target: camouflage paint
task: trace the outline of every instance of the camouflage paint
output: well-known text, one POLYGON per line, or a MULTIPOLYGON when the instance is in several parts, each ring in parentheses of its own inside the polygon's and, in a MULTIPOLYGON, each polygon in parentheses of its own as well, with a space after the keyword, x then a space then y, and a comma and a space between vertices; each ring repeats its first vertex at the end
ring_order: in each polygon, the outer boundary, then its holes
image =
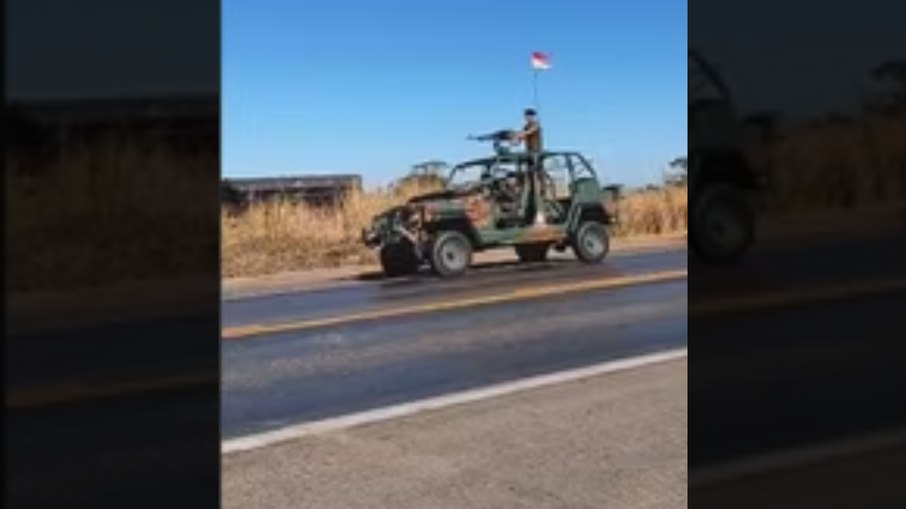
POLYGON ((460 199, 449 200, 445 200, 425 203, 417 205, 423 207, 426 222, 436 222, 453 219, 460 219, 466 216, 466 207, 464 201, 460 199))
POLYGON ((496 207, 487 196, 482 193, 477 193, 465 197, 465 213, 474 228, 481 230, 493 228, 497 220, 496 207))
POLYGON ((567 233, 564 225, 545 224, 547 225, 524 227, 515 227, 499 229, 483 230, 477 231, 482 244, 490 246, 501 245, 511 245, 525 243, 547 242, 554 243, 563 242, 567 237, 567 233))
POLYGON ((428 240, 425 226, 447 220, 468 221, 477 237, 476 249, 490 248, 495 246, 542 242, 563 243, 577 227, 582 210, 589 206, 601 207, 605 197, 591 165, 577 153, 549 152, 542 156, 563 155, 577 158, 590 175, 573 180, 570 187, 572 203, 568 210, 544 198, 544 187, 538 174, 533 172, 522 189, 518 211, 521 217, 526 217, 528 202, 543 203, 544 223, 530 226, 498 228, 497 224, 501 214, 499 205, 482 189, 454 197, 440 196, 390 210, 374 219, 371 230, 363 231, 363 238, 379 237, 383 243, 399 241, 401 228, 406 228, 421 241, 428 240), (416 211, 415 218, 403 225, 402 212, 407 209, 416 211))

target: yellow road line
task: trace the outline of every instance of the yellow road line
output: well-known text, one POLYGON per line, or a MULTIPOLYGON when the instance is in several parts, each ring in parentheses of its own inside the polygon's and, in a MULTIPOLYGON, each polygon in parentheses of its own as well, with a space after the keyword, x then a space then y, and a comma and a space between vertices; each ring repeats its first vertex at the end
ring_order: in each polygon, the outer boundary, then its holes
MULTIPOLYGON (((505 294, 394 309, 271 326, 262 326, 252 332, 260 334, 276 331, 299 330, 354 321, 497 303, 585 290, 620 287, 649 282, 660 282, 684 278, 687 274, 685 269, 637 276, 581 282, 517 291, 505 294)), ((200 386, 219 382, 219 373, 176 376, 144 381, 113 383, 100 385, 80 384, 60 384, 31 388, 9 390, 6 394, 6 409, 30 409, 74 402, 200 386)), ((906 290, 906 278, 885 280, 866 280, 794 291, 766 293, 746 298, 739 298, 689 306, 689 316, 754 311, 766 308, 786 307, 825 301, 868 296, 906 290)), ((233 333, 233 338, 244 337, 236 334, 250 330, 224 330, 233 333)))
POLYGON ((382 309, 329 317, 274 324, 251 325, 227 327, 222 330, 222 339, 232 340, 267 334, 307 330, 364 321, 412 315, 431 312, 452 310, 489 305, 584 291, 623 287, 651 283, 683 279, 687 277, 687 270, 683 269, 605 279, 597 279, 516 290, 512 292, 422 304, 396 308, 382 309))
POLYGON ((6 394, 6 408, 14 410, 31 409, 81 401, 102 399, 144 393, 150 393, 173 389, 181 389, 211 384, 219 387, 220 379, 219 372, 202 374, 166 377, 143 381, 110 383, 97 385, 68 383, 55 384, 31 388, 15 389, 8 390, 6 394))
MULTIPOLYGON (((352 314, 348 315, 273 325, 249 326, 224 329, 222 336, 227 339, 235 339, 261 334, 314 328, 366 320, 469 307, 514 301, 587 290, 611 288, 681 279, 687 276, 685 269, 644 275, 570 283, 473 298, 352 314)), ((6 409, 31 409, 82 401, 200 386, 219 382, 219 373, 205 374, 169 377, 143 381, 110 383, 97 385, 68 383, 9 390, 6 395, 6 409)))
POLYGON ((688 312, 690 317, 736 313, 762 310, 768 308, 781 308, 814 303, 884 294, 890 292, 906 290, 906 277, 896 279, 870 279, 844 283, 836 285, 828 285, 784 291, 766 292, 748 297, 736 297, 726 300, 706 302, 701 304, 690 302, 688 312))

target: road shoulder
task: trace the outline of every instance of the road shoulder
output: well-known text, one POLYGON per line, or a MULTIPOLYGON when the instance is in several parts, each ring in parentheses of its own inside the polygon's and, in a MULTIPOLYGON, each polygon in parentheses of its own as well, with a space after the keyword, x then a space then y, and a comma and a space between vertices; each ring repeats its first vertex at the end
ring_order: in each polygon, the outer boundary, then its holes
POLYGON ((310 436, 278 445, 223 457, 223 507, 314 508, 478 507, 587 508, 687 507, 687 428, 686 363, 684 359, 545 387, 335 432, 310 436))

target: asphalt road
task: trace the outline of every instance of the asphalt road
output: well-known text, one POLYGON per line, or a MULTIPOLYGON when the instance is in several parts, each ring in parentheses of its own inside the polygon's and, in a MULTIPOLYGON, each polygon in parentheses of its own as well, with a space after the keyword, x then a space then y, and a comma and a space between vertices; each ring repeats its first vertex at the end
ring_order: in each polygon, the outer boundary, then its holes
MULTIPOLYGON (((224 350, 224 431, 227 438, 286 425, 652 351, 687 345, 687 330, 695 338, 690 347, 690 416, 689 458, 694 494, 708 493, 706 500, 725 500, 727 480, 711 481, 714 473, 762 455, 874 437, 902 429, 906 418, 900 390, 906 383, 901 346, 906 316, 906 238, 881 237, 853 242, 845 240, 798 246, 761 246, 739 267, 715 269, 692 262, 692 282, 671 282, 587 292, 459 310, 274 334, 228 343, 224 350), (734 310, 716 313, 724 303, 738 303, 734 310)), ((345 312, 468 296, 473 292, 510 291, 517 286, 621 276, 686 267, 685 251, 615 257, 599 269, 560 263, 514 271, 512 267, 489 268, 457 283, 420 279, 327 291, 315 302, 290 293, 256 302, 231 301, 225 309, 234 309, 232 327, 253 321, 286 320, 293 316, 317 317, 327 307, 345 312)), ((764 471, 736 480, 729 491, 764 486, 764 471)), ((832 471, 831 458, 811 464, 814 475, 832 471)), ((793 466, 780 464, 767 467, 785 471, 793 466)))
POLYGON ((312 420, 374 408, 630 356, 686 346, 686 282, 682 281, 550 298, 532 299, 490 306, 385 319, 227 342, 223 345, 222 428, 225 438, 272 429, 305 420, 312 420))
POLYGON ((790 244, 756 252, 738 268, 714 269, 690 264, 689 333, 692 338, 689 350, 689 433, 690 499, 693 507, 707 508, 742 507, 906 507, 906 493, 896 475, 906 467, 906 391, 906 367, 903 346, 906 315, 906 237, 890 234, 856 240, 840 235, 836 241, 809 246, 790 244), (710 313, 717 303, 743 302, 726 313, 710 313))
MULTIPOLYGON (((697 490, 708 488, 712 500, 729 500, 720 490, 730 481, 706 482, 701 474, 766 453, 803 446, 876 436, 904 426, 906 409, 901 403, 904 383, 901 330, 906 330, 906 292, 889 290, 834 297, 833 302, 810 298, 776 307, 760 305, 723 315, 700 314, 714 304, 765 296, 787 297, 806 287, 818 289, 860 282, 894 282, 906 276, 906 240, 888 238, 787 250, 770 248, 757 251, 741 267, 716 270, 691 264, 692 279, 523 299, 485 306, 350 323, 227 341, 222 346, 223 397, 221 424, 226 438, 289 424, 684 345, 691 333, 689 395, 694 403, 690 408, 689 459, 693 502, 697 490)), ((184 473, 163 466, 175 456, 198 466, 217 444, 191 444, 201 426, 216 434, 208 406, 217 390, 216 369, 210 356, 217 333, 203 316, 88 328, 79 336, 52 333, 7 338, 7 429, 16 437, 7 458, 21 466, 10 480, 11 497, 39 496, 66 505, 91 478, 109 495, 126 489, 145 494, 132 504, 153 506, 163 499, 153 474, 167 473, 173 480, 169 487, 189 486, 202 469, 184 473), (100 398, 80 397, 20 406, 16 396, 49 385, 65 389, 77 384, 115 386, 138 375, 165 386, 136 396, 129 387, 100 398), (72 490, 47 490, 30 480, 42 478, 72 490), (185 375, 199 378, 190 384, 167 385, 167 380, 185 375), (83 477, 69 477, 72 465, 80 465, 83 477), (197 330, 197 345, 186 333, 197 330)), ((686 251, 613 256, 600 268, 559 262, 537 267, 488 266, 459 281, 443 282, 427 277, 392 282, 364 281, 332 289, 224 302, 224 326, 270 323, 447 300, 559 283, 582 282, 686 267, 686 251)), ((763 488, 764 476, 736 481, 733 490, 763 488)))
POLYGON ((864 243, 836 243, 794 250, 759 252, 739 267, 721 270, 690 266, 689 332, 694 339, 690 347, 690 395, 694 402, 691 464, 706 463, 721 456, 731 456, 750 446, 738 437, 750 432, 754 447, 762 447, 783 433, 791 441, 820 440, 844 431, 906 422, 906 406, 895 404, 888 390, 903 386, 906 377, 900 349, 906 324, 906 238, 887 237, 864 243), (762 295, 777 295, 778 307, 756 304, 723 314, 706 312, 715 302, 742 301, 762 295), (703 447, 695 447, 696 436, 701 436, 703 447), (810 294, 799 299, 787 297, 802 293, 810 294))
POLYGON ((4 499, 8 507, 37 508, 140 508, 156 509, 173 505, 174 498, 181 505, 191 507, 215 507, 211 502, 219 499, 219 465, 213 460, 220 455, 219 427, 217 421, 219 386, 214 376, 208 382, 174 389, 124 394, 114 397, 94 398, 33 408, 7 408, 5 420, 6 445, 5 456, 7 467, 4 499))
POLYGON ((223 508, 374 509, 389 508, 592 509, 687 508, 686 419, 687 411, 685 358, 523 391, 329 433, 310 435, 264 448, 228 455, 223 458, 223 508))
MULTIPOLYGON (((6 460, 17 466, 8 479, 7 502, 24 507, 121 507, 125 496, 130 507, 160 507, 178 493, 180 500, 200 502, 215 495, 217 468, 209 459, 218 453, 220 424, 226 436, 468 387, 623 355, 628 356, 681 343, 667 329, 682 329, 685 321, 684 282, 600 293, 597 300, 557 299, 524 307, 516 302, 468 314, 460 312, 354 324, 302 335, 284 334, 219 344, 219 327, 206 315, 170 317, 55 331, 6 336, 7 430, 12 438, 6 460), (569 311, 576 322, 563 330, 580 338, 563 337, 568 346, 557 350, 537 332, 523 338, 525 311, 536 315, 568 307, 577 300, 584 304, 569 311), (620 309, 605 320, 614 334, 626 324, 647 317, 652 319, 632 326, 635 342, 615 336, 606 349, 598 348, 591 333, 598 333, 595 303, 620 309), (491 331, 489 338, 467 323, 469 316, 482 320, 481 326, 491 331), (414 349, 402 341, 418 330, 411 327, 428 327, 416 336, 414 349), (223 422, 215 421, 217 396, 222 397, 223 422), (337 333, 368 345, 336 342, 337 333), (222 348, 222 367, 210 354, 222 348), (286 367, 300 362, 307 367, 287 371, 286 367), (223 393, 218 383, 218 367, 223 374, 223 393), (464 334, 445 334, 452 330, 467 330, 464 334), (633 301, 645 304, 629 311, 633 301), (428 334, 449 335, 434 340, 428 334)), ((587 280, 590 275, 609 277, 650 266, 676 266, 685 263, 684 251, 615 257, 602 267, 582 267, 571 263, 553 263, 548 267, 484 267, 459 282, 443 282, 428 278, 392 282, 364 281, 331 291, 224 303, 224 319, 262 321, 349 312, 374 306, 387 307, 500 291, 496 284, 513 289, 510 279, 526 282, 587 280), (265 310, 231 314, 244 305, 265 310), (301 314, 295 306, 315 303, 301 314), (282 309, 273 303, 287 300, 292 304, 282 309)))
POLYGON ((673 248, 668 250, 637 253, 616 253, 599 266, 588 266, 578 263, 574 258, 562 256, 547 263, 524 265, 508 262, 478 265, 463 277, 444 281, 427 274, 405 278, 364 280, 335 287, 244 298, 228 299, 223 302, 222 321, 225 327, 309 319, 434 301, 451 300, 502 293, 544 285, 582 281, 598 278, 610 278, 686 268, 687 256, 685 249, 673 248))
MULTIPOLYGON (((223 433, 226 438, 273 429, 302 421, 325 418, 629 356, 686 345, 686 282, 682 278, 668 282, 526 299, 448 311, 442 310, 277 333, 224 342, 222 359, 223 433)), ((682 268, 686 266, 686 250, 616 256, 599 266, 585 266, 572 260, 527 266, 495 266, 479 268, 461 279, 446 281, 427 276, 312 291, 225 301, 223 311, 224 325, 230 327, 349 315, 363 311, 453 301, 547 285, 603 279, 682 268)))

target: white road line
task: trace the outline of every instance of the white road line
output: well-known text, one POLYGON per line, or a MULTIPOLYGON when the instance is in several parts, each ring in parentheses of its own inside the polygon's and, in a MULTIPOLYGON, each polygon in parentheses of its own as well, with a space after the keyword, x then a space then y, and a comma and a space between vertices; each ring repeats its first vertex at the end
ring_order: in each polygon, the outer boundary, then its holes
POLYGON ((341 430, 356 426, 383 421, 470 402, 474 402, 527 390, 645 366, 687 357, 687 348, 681 348, 598 364, 549 374, 541 375, 481 388, 346 415, 290 426, 267 432, 222 441, 221 450, 223 455, 261 448, 311 435, 341 430))
POLYGON ((751 476, 782 469, 787 469, 872 451, 896 445, 906 444, 906 431, 898 430, 871 436, 841 440, 804 447, 792 450, 765 454, 721 463, 690 472, 690 484, 696 486, 713 484, 751 476))

